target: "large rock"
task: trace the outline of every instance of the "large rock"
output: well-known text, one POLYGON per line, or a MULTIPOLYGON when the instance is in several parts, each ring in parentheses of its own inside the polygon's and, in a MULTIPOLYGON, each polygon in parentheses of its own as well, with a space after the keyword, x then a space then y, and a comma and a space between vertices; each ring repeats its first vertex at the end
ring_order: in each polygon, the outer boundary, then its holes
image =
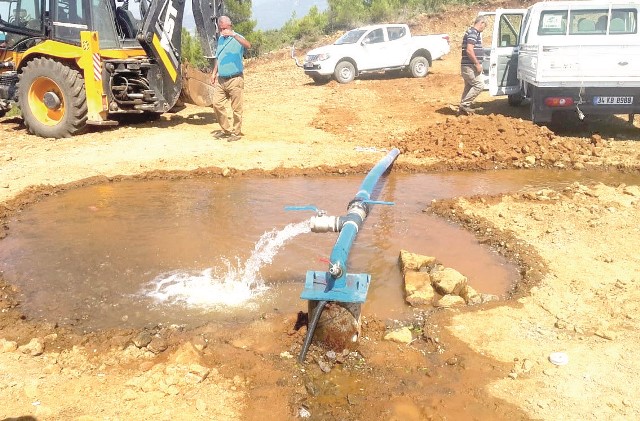
POLYGON ((44 351, 44 345, 43 341, 39 338, 34 338, 27 344, 19 347, 18 350, 24 354, 28 354, 32 356, 37 356, 41 355, 44 351))
POLYGON ((633 186, 628 186, 624 187, 623 193, 629 195, 636 197, 640 197, 640 188, 639 186, 631 185, 633 186))
MULTIPOLYGON (((361 332, 361 303, 349 303, 329 302, 322 312, 317 324, 313 338, 313 342, 317 345, 321 345, 330 350, 341 352, 345 349, 351 351, 355 350, 358 344, 357 342, 361 332)), ((309 314, 314 314, 318 301, 309 301, 309 314)))
POLYGON ((483 302, 482 296, 473 288, 467 284, 461 290, 459 294, 464 300, 467 305, 471 305, 480 304, 483 302))
POLYGON ((18 348, 17 343, 13 341, 9 341, 4 339, 0 339, 0 353, 10 352, 14 351, 18 348))
POLYGON ((173 354, 169 359, 177 364, 188 365, 198 364, 202 362, 202 358, 201 354, 197 350, 192 343, 188 342, 181 345, 173 354))
POLYGON ((431 275, 427 272, 408 272, 404 274, 405 290, 406 294, 409 295, 421 290, 427 286, 431 289, 433 289, 431 286, 431 275))
POLYGON ((420 255, 401 249, 399 259, 401 266, 405 288, 405 301, 415 307, 421 307, 430 306, 446 308, 462 305, 472 305, 481 304, 492 299, 484 294, 480 294, 467 284, 467 278, 453 268, 446 268, 438 264, 435 257, 420 255))
POLYGON ((465 300, 461 297, 457 295, 446 295, 436 301, 435 306, 442 308, 447 308, 465 305, 465 300))
POLYGON ((439 294, 444 295, 452 294, 453 295, 459 295, 463 289, 467 284, 467 278, 457 271, 451 268, 444 268, 444 269, 432 272, 431 274, 433 286, 439 294))
POLYGON ((436 294, 431 284, 431 277, 429 273, 425 272, 415 272, 411 271, 404 274, 405 292, 405 298, 408 303, 413 306, 431 305, 436 294))
POLYGON ((407 327, 402 327, 402 328, 390 332, 385 335, 384 338, 386 340, 392 341, 400 343, 407 344, 411 343, 413 339, 411 330, 407 327))
POLYGON ((410 271, 418 271, 423 268, 431 268, 437 262, 435 257, 421 255, 409 252, 405 250, 401 250, 399 258, 402 272, 406 273, 410 271))

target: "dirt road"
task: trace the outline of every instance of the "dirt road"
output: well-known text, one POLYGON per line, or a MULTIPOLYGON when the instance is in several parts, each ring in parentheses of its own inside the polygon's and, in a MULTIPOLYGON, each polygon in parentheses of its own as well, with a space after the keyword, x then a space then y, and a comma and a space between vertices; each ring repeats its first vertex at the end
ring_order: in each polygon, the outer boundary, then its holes
MULTIPOLYGON (((534 194, 463 198, 434 204, 428 210, 460 223, 520 266, 522 278, 514 295, 497 303, 432 313, 425 319, 406 321, 414 330, 410 346, 382 340, 391 322, 366 317, 359 353, 347 356, 327 374, 311 357, 304 367, 287 357, 298 353, 305 330, 293 331, 296 314, 268 314, 235 332, 210 324, 191 331, 165 327, 142 331, 122 330, 77 334, 61 326, 22 317, 17 288, 4 282, 0 289, 0 419, 32 416, 39 420, 150 419, 283 419, 408 420, 435 419, 640 419, 639 388, 640 365, 634 355, 640 340, 640 260, 634 248, 640 243, 640 186, 576 184, 562 191, 544 190, 534 194), (563 366, 552 365, 547 357, 558 350, 567 354, 570 362, 563 366)), ((464 30, 477 11, 459 9, 416 21, 415 32, 452 34, 452 53, 435 63, 425 80, 371 75, 348 85, 314 85, 295 67, 285 51, 247 63, 245 138, 233 144, 214 139, 211 132, 217 128, 210 109, 189 106, 156 122, 96 131, 71 139, 49 140, 28 136, 19 118, 4 118, 0 127, 0 238, 11 233, 7 218, 45 195, 86 184, 126 178, 187 177, 195 176, 240 177, 245 173, 281 176, 365 172, 383 156, 378 150, 396 147, 402 149, 393 171, 437 171, 543 167, 578 170, 639 172, 640 128, 621 118, 596 119, 582 124, 569 119, 554 127, 538 127, 528 121, 528 107, 510 108, 505 101, 482 94, 478 103, 485 109, 472 117, 456 117, 449 107, 457 101, 461 87, 457 46, 464 30)))

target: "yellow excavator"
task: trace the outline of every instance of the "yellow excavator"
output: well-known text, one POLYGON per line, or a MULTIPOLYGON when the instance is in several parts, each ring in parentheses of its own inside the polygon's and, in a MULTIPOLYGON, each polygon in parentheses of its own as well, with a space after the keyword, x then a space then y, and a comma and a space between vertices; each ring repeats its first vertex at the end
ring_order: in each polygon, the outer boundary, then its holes
MULTIPOLYGON (((25 125, 30 133, 47 138, 69 137, 84 132, 89 126, 117 125, 121 115, 137 115, 151 119, 171 109, 179 99, 184 79, 181 64, 181 37, 185 4, 185 0, 136 0, 130 5, 128 0, 0 0, 0 118, 16 103, 20 108, 25 125)), ((192 12, 204 55, 214 63, 218 35, 217 18, 223 14, 223 0, 192 0, 192 12)))

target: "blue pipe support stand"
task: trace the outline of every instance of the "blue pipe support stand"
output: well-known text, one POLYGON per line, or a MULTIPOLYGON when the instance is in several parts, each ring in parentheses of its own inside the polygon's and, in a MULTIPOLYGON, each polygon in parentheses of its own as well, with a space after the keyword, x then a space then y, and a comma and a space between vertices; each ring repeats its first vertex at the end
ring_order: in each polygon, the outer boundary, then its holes
POLYGON ((301 294, 302 299, 318 301, 331 301, 355 303, 364 303, 366 298, 371 278, 369 274, 347 274, 347 262, 350 251, 358 232, 368 213, 368 204, 390 204, 385 202, 370 201, 372 192, 379 180, 394 162, 400 152, 397 148, 394 148, 371 169, 363 181, 354 199, 350 204, 348 211, 353 210, 353 205, 366 211, 364 217, 358 215, 358 212, 351 213, 346 217, 338 238, 335 244, 330 257, 330 271, 308 271, 306 276, 305 287, 301 294))

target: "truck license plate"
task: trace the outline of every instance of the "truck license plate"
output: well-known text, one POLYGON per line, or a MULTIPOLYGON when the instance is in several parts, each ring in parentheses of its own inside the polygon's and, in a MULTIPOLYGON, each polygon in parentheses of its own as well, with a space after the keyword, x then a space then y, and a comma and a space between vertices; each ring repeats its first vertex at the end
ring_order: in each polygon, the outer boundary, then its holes
POLYGON ((594 96, 593 101, 594 105, 628 105, 633 104, 633 96, 594 96))

